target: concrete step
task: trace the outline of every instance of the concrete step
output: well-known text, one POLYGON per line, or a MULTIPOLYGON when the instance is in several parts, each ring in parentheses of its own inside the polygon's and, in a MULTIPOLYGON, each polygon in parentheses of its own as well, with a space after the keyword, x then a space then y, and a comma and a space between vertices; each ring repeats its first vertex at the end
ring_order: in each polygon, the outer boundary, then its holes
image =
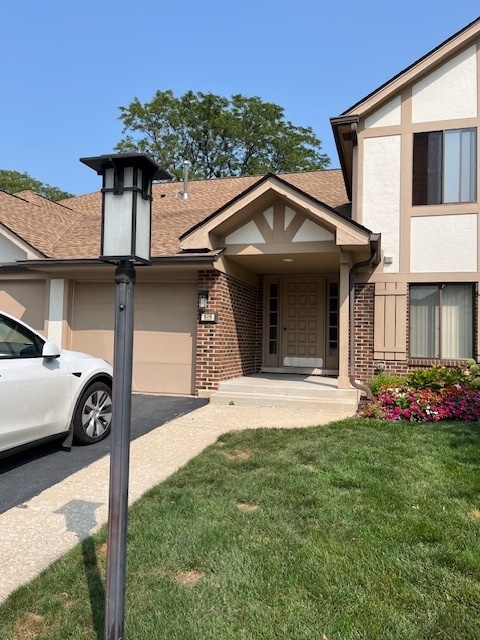
POLYGON ((309 386, 308 383, 304 383, 296 385, 294 383, 286 384, 279 381, 259 384, 258 381, 245 382, 241 379, 237 382, 236 380, 220 382, 218 392, 248 394, 257 394, 278 397, 301 396, 306 398, 339 399, 352 400, 356 402, 357 398, 357 391, 354 389, 339 389, 335 387, 323 386, 314 383, 309 386))
POLYGON ((243 377, 222 381, 219 385, 219 390, 210 396, 210 402, 214 404, 231 404, 241 406, 252 406, 298 408, 313 408, 318 407, 319 412, 332 413, 343 417, 355 415, 358 404, 358 393, 356 389, 337 389, 337 379, 318 376, 288 374, 284 375, 264 373, 251 376, 243 377))
POLYGON ((319 412, 325 412, 335 414, 339 414, 346 417, 355 415, 357 408, 357 400, 352 400, 325 398, 322 399, 309 397, 291 395, 286 396, 245 393, 231 393, 219 391, 213 394, 210 398, 210 403, 215 404, 245 406, 264 406, 294 408, 310 408, 318 407, 319 412))

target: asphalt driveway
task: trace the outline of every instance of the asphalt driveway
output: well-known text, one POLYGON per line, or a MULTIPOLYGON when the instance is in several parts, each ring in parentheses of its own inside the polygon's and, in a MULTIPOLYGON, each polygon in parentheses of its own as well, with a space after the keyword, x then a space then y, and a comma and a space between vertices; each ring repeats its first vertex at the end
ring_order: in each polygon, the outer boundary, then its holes
MULTIPOLYGON (((21 505, 45 489, 61 481, 73 473, 81 469, 110 452, 110 437, 92 446, 73 446, 70 451, 62 449, 59 442, 46 444, 7 458, 0 459, 0 514, 13 507, 21 505)), ((133 394, 132 401, 131 441, 174 419, 207 404, 208 400, 190 397, 167 397, 133 394)))

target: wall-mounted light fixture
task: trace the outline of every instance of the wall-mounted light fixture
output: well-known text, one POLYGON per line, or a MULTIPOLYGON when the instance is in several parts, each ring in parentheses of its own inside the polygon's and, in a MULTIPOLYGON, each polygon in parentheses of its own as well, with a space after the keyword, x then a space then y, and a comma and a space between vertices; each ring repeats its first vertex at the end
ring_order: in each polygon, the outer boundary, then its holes
POLYGON ((209 293, 207 290, 203 290, 198 292, 198 308, 203 310, 207 308, 208 302, 209 293))
POLYGON ((385 255, 383 260, 384 264, 385 265, 389 265, 393 264, 393 256, 389 255, 385 255))

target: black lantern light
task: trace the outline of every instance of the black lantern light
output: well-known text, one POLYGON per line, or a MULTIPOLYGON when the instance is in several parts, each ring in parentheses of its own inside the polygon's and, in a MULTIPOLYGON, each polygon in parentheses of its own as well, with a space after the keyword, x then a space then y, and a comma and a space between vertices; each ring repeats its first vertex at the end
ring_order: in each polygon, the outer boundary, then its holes
POLYGON ((81 162, 93 169, 103 177, 102 194, 102 226, 100 260, 117 263, 124 261, 134 264, 150 264, 152 181, 170 179, 171 175, 162 169, 145 154, 132 153, 110 154, 87 158, 81 158, 81 162))

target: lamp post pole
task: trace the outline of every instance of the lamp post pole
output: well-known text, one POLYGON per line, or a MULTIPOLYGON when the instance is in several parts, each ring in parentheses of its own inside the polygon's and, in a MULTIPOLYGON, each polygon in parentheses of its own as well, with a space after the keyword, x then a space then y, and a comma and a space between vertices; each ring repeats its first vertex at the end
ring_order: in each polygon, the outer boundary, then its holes
POLYGON ((111 449, 107 560, 105 610, 105 640, 122 640, 124 636, 126 564, 126 549, 128 506, 128 486, 130 441, 131 402, 133 350, 134 306, 134 291, 136 275, 133 265, 125 261, 121 261, 115 272, 115 306, 114 363, 112 421, 113 425, 111 449))
POLYGON ((98 156, 80 159, 83 163, 103 176, 102 199, 102 231, 100 260, 118 265, 115 274, 115 309, 113 387, 108 534, 105 610, 105 640, 124 640, 126 561, 131 411, 134 319, 134 289, 136 277, 134 264, 150 265, 152 180, 172 179, 171 175, 162 169, 145 154, 129 153, 98 156))

